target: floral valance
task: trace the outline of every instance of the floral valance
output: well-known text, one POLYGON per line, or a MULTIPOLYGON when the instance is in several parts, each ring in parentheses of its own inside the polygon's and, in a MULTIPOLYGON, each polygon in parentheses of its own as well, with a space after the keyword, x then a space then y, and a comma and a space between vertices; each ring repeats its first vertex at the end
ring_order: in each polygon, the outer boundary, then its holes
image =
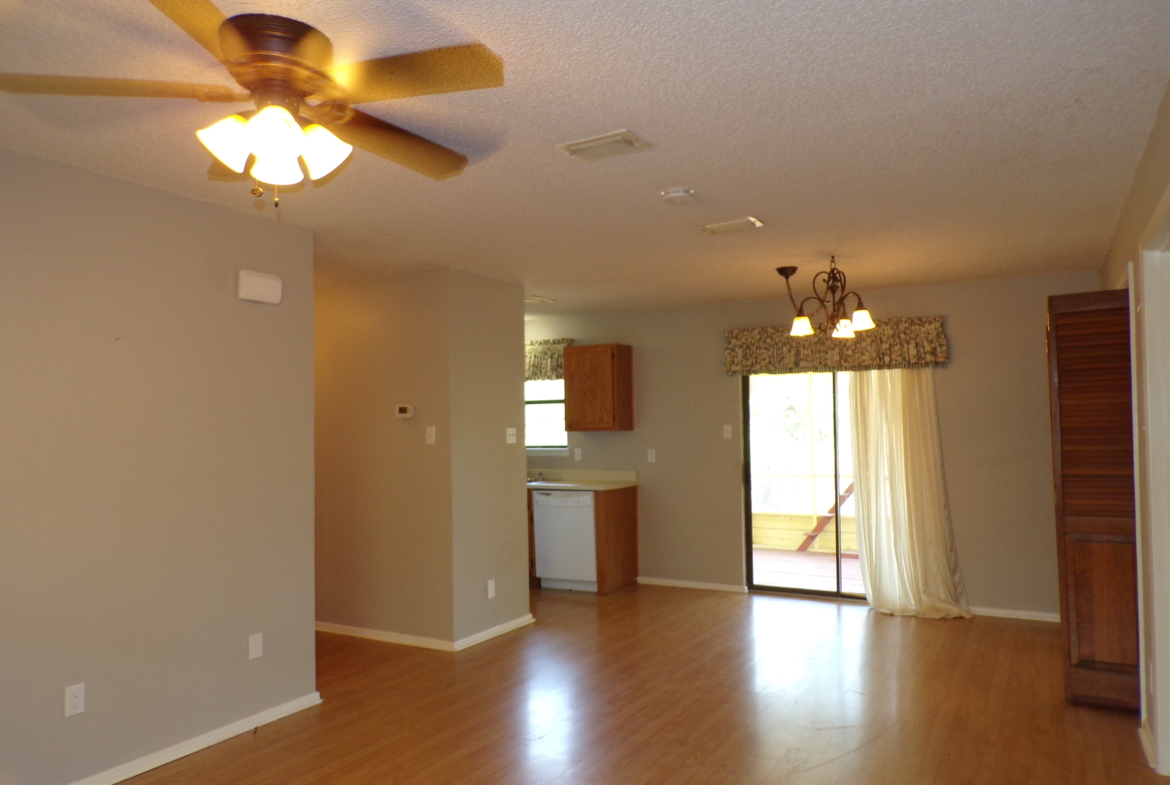
POLYGON ((573 339, 550 339, 546 340, 529 341, 525 342, 525 377, 526 381, 545 380, 558 380, 564 378, 564 348, 573 343, 573 339))
POLYGON ((948 351, 942 316, 877 319, 875 329, 857 332, 855 339, 833 339, 820 333, 805 337, 791 337, 787 326, 739 329, 725 331, 725 369, 729 375, 774 374, 938 367, 948 362, 948 351))

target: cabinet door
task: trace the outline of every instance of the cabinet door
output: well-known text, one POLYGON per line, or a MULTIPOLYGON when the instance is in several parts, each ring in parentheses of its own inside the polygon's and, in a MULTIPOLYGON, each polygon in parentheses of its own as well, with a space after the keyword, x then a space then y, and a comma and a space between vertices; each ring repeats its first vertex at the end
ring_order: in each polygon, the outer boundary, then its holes
POLYGON ((1135 710, 1139 705, 1135 523, 1128 295, 1124 290, 1049 297, 1049 359, 1058 557, 1060 574, 1062 622, 1066 637, 1066 697, 1070 702, 1135 710))
POLYGON ((565 347, 565 376, 566 428, 570 431, 595 430, 609 430, 615 426, 614 391, 614 366, 612 345, 578 346, 565 347))
POLYGON ((629 346, 618 344, 566 346, 564 360, 566 431, 612 431, 633 430, 632 368, 632 351, 629 346))

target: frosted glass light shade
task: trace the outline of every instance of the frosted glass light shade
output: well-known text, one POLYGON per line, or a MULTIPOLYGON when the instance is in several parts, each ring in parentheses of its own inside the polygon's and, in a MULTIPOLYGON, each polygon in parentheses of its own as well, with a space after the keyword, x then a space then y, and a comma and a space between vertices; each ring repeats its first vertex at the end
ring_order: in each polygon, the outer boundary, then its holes
POLYGON ((876 326, 868 310, 864 308, 859 308, 853 312, 852 323, 852 330, 857 331, 872 329, 876 326))
POLYGON ((239 114, 229 116, 206 128, 196 131, 197 137, 207 150, 225 165, 234 171, 242 174, 251 150, 245 130, 248 122, 239 114))
POLYGON ((798 315, 793 321, 790 335, 796 337, 812 335, 814 331, 808 316, 798 315))
POLYGON ((269 105, 257 112, 247 123, 245 130, 250 149, 254 154, 281 159, 294 159, 300 155, 304 146, 304 134, 299 125, 288 110, 278 105, 269 105))
POLYGON ((308 169, 309 175, 314 181, 323 177, 330 173, 346 160, 353 150, 352 146, 342 141, 321 125, 313 123, 304 129, 304 146, 301 154, 308 169))
POLYGON ((296 156, 290 157, 269 154, 267 152, 262 155, 257 155, 249 174, 258 181, 274 185, 293 185, 302 181, 304 177, 296 156))
POLYGON ((840 319, 832 332, 831 337, 836 338, 854 338, 855 335, 851 320, 847 319, 840 319))

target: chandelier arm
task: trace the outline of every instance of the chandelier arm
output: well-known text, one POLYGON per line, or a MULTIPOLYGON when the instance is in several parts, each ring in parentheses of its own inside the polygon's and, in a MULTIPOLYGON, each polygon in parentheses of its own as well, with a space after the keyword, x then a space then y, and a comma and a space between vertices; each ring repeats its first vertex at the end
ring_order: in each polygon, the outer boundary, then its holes
POLYGON ((790 280, 786 276, 785 280, 788 294, 795 313, 799 314, 802 306, 798 306, 792 291, 790 280))
POLYGON ((828 287, 831 280, 830 274, 826 271, 820 271, 812 278, 812 286, 814 294, 817 300, 824 304, 830 300, 825 296, 830 294, 828 287), (820 283, 822 288, 817 288, 820 283))

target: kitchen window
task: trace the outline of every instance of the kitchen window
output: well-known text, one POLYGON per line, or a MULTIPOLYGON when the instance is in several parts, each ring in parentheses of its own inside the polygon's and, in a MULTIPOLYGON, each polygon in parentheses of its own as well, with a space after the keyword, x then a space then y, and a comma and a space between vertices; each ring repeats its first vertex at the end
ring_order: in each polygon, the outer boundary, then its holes
POLYGON ((557 380, 533 380, 525 382, 525 444, 527 448, 546 449, 568 449, 568 440, 565 425, 565 384, 563 379, 557 380))

